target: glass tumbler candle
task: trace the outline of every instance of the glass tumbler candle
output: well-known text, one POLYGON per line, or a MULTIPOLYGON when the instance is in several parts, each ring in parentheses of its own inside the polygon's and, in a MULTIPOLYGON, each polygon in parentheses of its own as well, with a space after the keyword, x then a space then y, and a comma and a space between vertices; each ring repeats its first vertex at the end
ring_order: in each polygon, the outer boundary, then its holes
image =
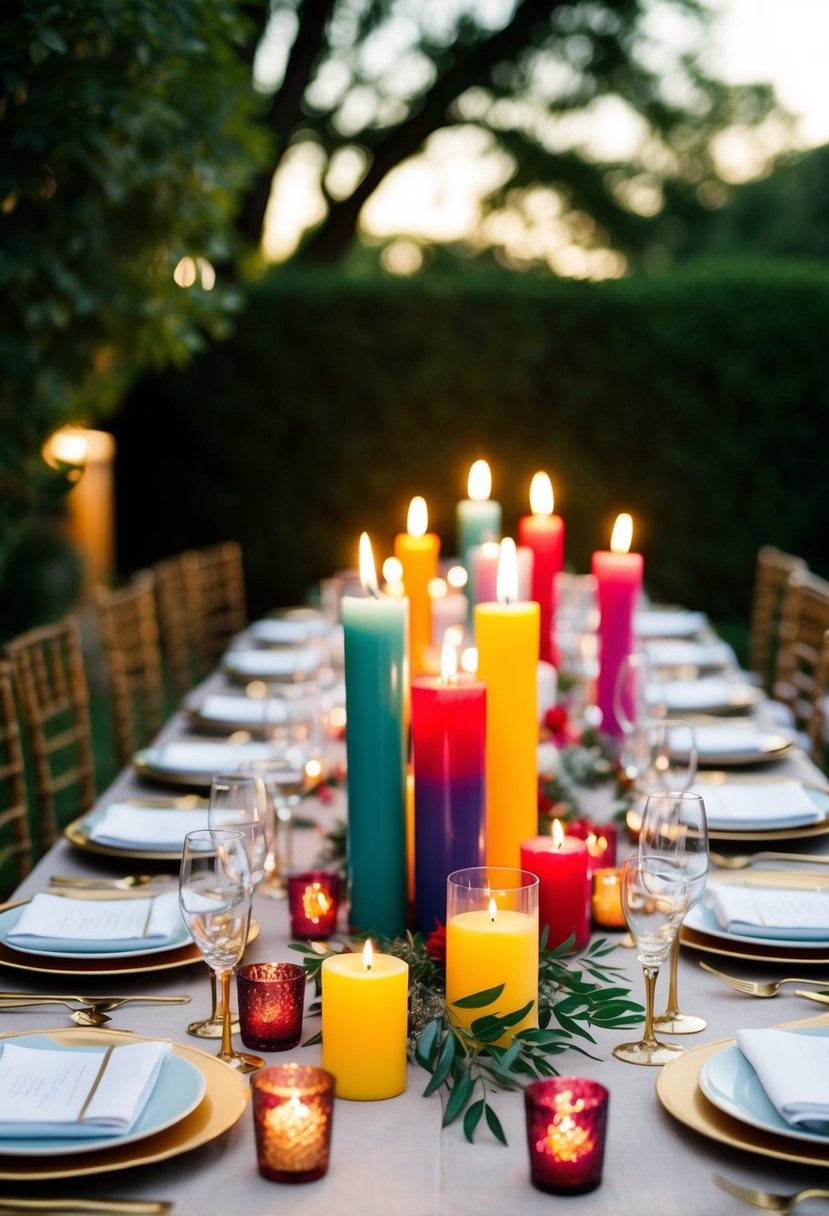
POLYGON ((264 1068, 251 1078, 254 1124, 259 1174, 272 1181, 294 1183, 314 1181, 327 1173, 334 1101, 334 1078, 332 1074, 317 1067, 288 1063, 264 1068))
POLYGON ((527 1136, 532 1184, 538 1189, 553 1194, 579 1194, 595 1190, 601 1182, 604 1155, 609 1093, 606 1088, 593 1080, 576 1077, 557 1077, 531 1083, 525 1088, 525 1105, 527 1136))
POLYGON ((305 970, 297 964, 264 962, 245 965, 236 973, 241 1041, 249 1048, 267 1051, 282 1051, 295 1047, 300 1041, 302 1025, 305 987, 305 970))
POLYGON ((296 939, 311 940, 326 940, 334 934, 339 910, 340 888, 340 877, 336 874, 321 870, 313 870, 288 875, 288 895, 292 934, 296 939))

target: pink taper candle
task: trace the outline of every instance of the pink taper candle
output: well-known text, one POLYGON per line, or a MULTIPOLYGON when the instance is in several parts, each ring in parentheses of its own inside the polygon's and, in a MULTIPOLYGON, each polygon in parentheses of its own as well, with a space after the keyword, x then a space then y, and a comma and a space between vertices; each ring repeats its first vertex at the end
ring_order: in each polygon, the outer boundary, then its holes
POLYGON ((564 522, 560 515, 553 514, 554 499, 552 486, 548 474, 539 472, 533 476, 530 491, 531 514, 519 519, 519 542, 533 551, 532 597, 540 606, 540 660, 556 664, 552 634, 555 611, 555 577, 563 569, 564 551, 564 522))
POLYGON ((599 648, 599 672, 597 686, 597 703, 602 715, 601 730, 618 738, 623 734, 614 709, 614 694, 618 671, 623 659, 633 650, 633 617, 643 578, 643 558, 641 554, 629 552, 632 536, 632 520, 629 514, 621 514, 617 518, 613 531, 610 551, 596 551, 592 557, 592 572, 596 579, 600 619, 598 628, 599 648))

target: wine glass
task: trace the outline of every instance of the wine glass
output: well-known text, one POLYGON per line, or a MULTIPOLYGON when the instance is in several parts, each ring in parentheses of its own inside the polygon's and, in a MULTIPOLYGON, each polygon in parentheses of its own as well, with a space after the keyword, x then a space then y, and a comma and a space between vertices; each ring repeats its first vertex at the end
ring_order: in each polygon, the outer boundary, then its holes
POLYGON ((298 745, 285 747, 282 755, 269 759, 254 759, 246 762, 244 770, 262 781, 270 801, 269 819, 273 828, 264 861, 264 881, 261 892, 271 898, 283 899, 287 896, 286 874, 292 867, 292 826, 294 811, 299 804, 308 784, 305 751, 298 745))
POLYGON ((636 946, 638 959, 642 966, 645 980, 646 1010, 644 1033, 641 1041, 622 1044, 613 1049, 613 1055, 624 1061, 640 1065, 663 1065, 683 1051, 680 1045, 661 1043, 654 1035, 653 1012, 655 984, 659 970, 669 952, 687 908, 688 882, 683 870, 666 858, 634 854, 626 860, 622 872, 621 885, 622 903, 626 921, 636 946))
MULTIPOLYGON (((686 791, 679 793, 659 791, 648 794, 639 834, 639 853, 643 856, 667 857, 681 868, 688 882, 688 909, 698 903, 704 892, 709 868, 709 856, 707 822, 703 798, 697 793, 686 791)), ((670 1034, 696 1033, 706 1028, 708 1022, 701 1016, 683 1014, 679 1008, 677 978, 680 941, 678 933, 671 946, 669 994, 666 1012, 654 1019, 654 1026, 670 1034)))
POLYGON ((633 722, 623 739, 619 759, 622 770, 634 793, 641 794, 656 789, 687 790, 693 782, 697 772, 697 749, 693 725, 685 720, 670 718, 657 718, 649 716, 633 722))
POLYGON ((182 916, 191 936, 221 988, 222 1034, 218 1058, 240 1072, 251 1072, 265 1065, 262 1058, 237 1052, 233 1049, 230 1009, 230 981, 244 951, 252 896, 249 862, 245 838, 242 832, 209 828, 188 833, 184 839, 179 880, 179 900, 182 916))
MULTIPOLYGON (((262 784, 251 774, 215 774, 211 784, 208 812, 208 827, 218 829, 223 828, 239 831, 243 834, 249 862, 251 895, 264 875, 264 864, 267 848, 266 844, 265 819, 269 811, 267 794, 262 784)), ((217 990, 215 976, 211 971, 211 1012, 208 1018, 189 1023, 188 1033, 202 1038, 221 1038, 223 1031, 223 1011, 217 990)), ((231 1010, 231 1027, 235 1033, 239 1028, 238 1014, 231 1010)), ((249 933, 249 916, 245 939, 249 933)))
POLYGON ((638 722, 648 719, 659 719, 667 717, 667 707, 661 682, 655 678, 653 669, 646 653, 640 649, 626 654, 619 665, 615 681, 613 704, 616 720, 624 735, 630 734, 638 722))

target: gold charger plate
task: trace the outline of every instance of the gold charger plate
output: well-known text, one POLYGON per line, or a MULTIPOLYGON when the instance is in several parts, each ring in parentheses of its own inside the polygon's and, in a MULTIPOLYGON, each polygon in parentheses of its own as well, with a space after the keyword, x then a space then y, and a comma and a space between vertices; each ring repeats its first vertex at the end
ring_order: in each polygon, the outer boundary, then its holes
MULTIPOLYGON (((656 1083, 657 1096, 665 1109, 680 1122, 704 1136, 743 1151, 806 1165, 814 1165, 829 1168, 825 1142, 811 1147, 804 1141, 797 1141, 752 1127, 722 1112, 705 1098, 699 1087, 700 1071, 708 1059, 719 1052, 734 1045, 736 1039, 730 1038, 688 1049, 662 1068, 656 1083)), ((784 1025, 790 1026, 824 1026, 829 1024, 829 1014, 784 1025)))
POLYGON ((742 941, 732 944, 683 925, 680 930, 680 944, 703 952, 730 958, 768 963, 797 963, 801 965, 829 965, 829 947, 811 948, 756 945, 742 941))
MULTIPOLYGON (((184 1153, 211 1141, 231 1128, 244 1112, 249 1096, 249 1087, 243 1077, 217 1058, 186 1044, 172 1043, 173 1053, 190 1062, 202 1072, 206 1085, 205 1096, 193 1112, 173 1126, 144 1139, 90 1153, 64 1156, 52 1159, 18 1158, 0 1155, 0 1179, 7 1181, 36 1181, 99 1174, 158 1162, 184 1153)), ((62 1044, 107 1046, 147 1040, 128 1031, 79 1028, 4 1033, 0 1038, 16 1038, 26 1034, 46 1034, 62 1044)))
MULTIPOLYGON (((52 954, 19 953, 0 941, 0 965, 18 970, 51 975, 76 976, 106 976, 163 971, 204 961, 196 944, 192 943, 166 951, 145 955, 137 952, 129 958, 109 959, 97 959, 93 956, 82 959, 68 959, 52 954)), ((261 925, 255 919, 251 919, 247 944, 256 939, 261 931, 261 925)), ((20 900, 0 905, 0 912, 19 906, 30 901, 20 900)))

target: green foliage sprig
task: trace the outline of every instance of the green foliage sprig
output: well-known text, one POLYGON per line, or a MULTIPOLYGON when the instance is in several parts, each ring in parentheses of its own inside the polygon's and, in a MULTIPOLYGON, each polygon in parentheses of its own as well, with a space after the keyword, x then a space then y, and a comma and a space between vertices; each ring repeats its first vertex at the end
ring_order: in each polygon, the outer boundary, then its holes
MULTIPOLYGON (((594 1044, 591 1027, 622 1028, 642 1021, 643 1007, 629 999, 629 988, 620 981, 621 970, 605 961, 616 946, 604 939, 594 940, 579 959, 570 955, 573 937, 551 950, 547 946, 547 929, 543 931, 539 951, 538 1027, 510 1033, 525 1018, 533 1004, 504 1013, 488 1012, 504 992, 504 983, 446 1005, 445 974, 441 959, 442 929, 426 938, 418 932, 392 939, 371 935, 379 950, 405 960, 409 966, 409 1056, 430 1075, 423 1096, 442 1093, 444 1128, 462 1117, 465 1137, 472 1143, 481 1118, 498 1141, 507 1144, 501 1121, 487 1096, 490 1089, 516 1090, 532 1080, 558 1075, 552 1059, 570 1050, 595 1059, 583 1044, 594 1044), (457 1009, 482 1010, 468 1029, 459 1023, 457 1009)), ((292 949, 300 951, 308 979, 315 985, 316 998, 308 1012, 321 1011, 321 966, 325 958, 341 952, 323 944, 292 943, 292 949)), ((306 1041, 306 1045, 322 1041, 319 1032, 306 1041)))

